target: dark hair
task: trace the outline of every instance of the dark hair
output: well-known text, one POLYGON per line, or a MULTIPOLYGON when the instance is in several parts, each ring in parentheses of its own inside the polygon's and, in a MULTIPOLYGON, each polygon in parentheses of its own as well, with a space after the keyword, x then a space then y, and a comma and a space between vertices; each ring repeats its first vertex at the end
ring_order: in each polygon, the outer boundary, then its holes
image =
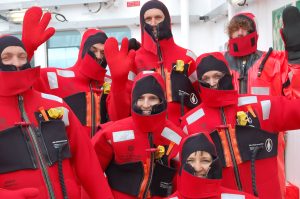
POLYGON ((241 15, 234 16, 230 21, 227 27, 227 29, 226 31, 229 37, 231 38, 231 35, 240 28, 242 28, 248 31, 248 33, 252 33, 252 32, 256 31, 256 29, 255 24, 253 20, 246 16, 241 14, 241 15))

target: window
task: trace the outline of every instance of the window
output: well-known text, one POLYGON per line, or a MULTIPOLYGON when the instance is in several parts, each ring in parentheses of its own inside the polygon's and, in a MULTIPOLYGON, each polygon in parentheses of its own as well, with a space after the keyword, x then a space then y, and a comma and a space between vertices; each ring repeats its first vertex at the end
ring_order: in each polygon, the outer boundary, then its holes
MULTIPOLYGON (((51 37, 47 43, 48 67, 64 68, 68 68, 74 65, 78 58, 79 48, 81 40, 81 35, 79 31, 73 30, 74 31, 69 31, 57 32, 51 37)), ((131 38, 131 33, 129 27, 119 27, 117 28, 105 28, 101 29, 106 33, 108 37, 116 37, 120 45, 123 37, 131 38)))
POLYGON ((66 68, 70 67, 74 65, 78 57, 79 47, 81 39, 81 33, 75 30, 73 31, 56 32, 50 39, 47 43, 48 66, 49 67, 66 68))

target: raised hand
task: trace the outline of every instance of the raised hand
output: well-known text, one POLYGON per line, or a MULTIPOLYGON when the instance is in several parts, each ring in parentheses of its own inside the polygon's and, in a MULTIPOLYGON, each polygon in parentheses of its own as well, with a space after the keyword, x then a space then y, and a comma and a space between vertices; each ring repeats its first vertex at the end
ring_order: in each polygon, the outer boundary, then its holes
POLYGON ((134 64, 135 52, 134 50, 130 50, 128 53, 128 40, 127 38, 123 38, 120 50, 119 49, 117 40, 113 37, 109 38, 105 41, 104 52, 108 65, 110 69, 111 75, 113 82, 113 84, 119 83, 124 84, 127 80, 128 73, 134 64))
POLYGON ((33 55, 35 50, 43 43, 49 39, 55 32, 55 29, 52 27, 47 28, 48 25, 51 19, 51 13, 48 12, 44 14, 43 13, 42 9, 39 7, 30 7, 26 12, 24 16, 23 26, 22 39, 28 55, 28 60, 30 61, 33 55))

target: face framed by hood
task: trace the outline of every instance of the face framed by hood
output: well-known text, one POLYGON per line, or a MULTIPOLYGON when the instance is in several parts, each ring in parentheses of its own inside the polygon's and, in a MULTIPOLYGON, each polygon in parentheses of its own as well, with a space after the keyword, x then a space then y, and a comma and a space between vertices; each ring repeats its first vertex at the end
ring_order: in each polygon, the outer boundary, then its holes
POLYGON ((9 35, 5 35, 1 37, 0 38, 0 71, 18 71, 27 69, 31 68, 30 64, 27 59, 27 53, 25 48, 21 40, 16 37, 9 35))
POLYGON ((157 73, 152 71, 144 71, 140 73, 139 73, 134 82, 132 91, 131 98, 132 111, 138 114, 143 115, 142 111, 140 106, 136 105, 141 96, 145 94, 151 94, 157 96, 160 102, 152 107, 151 114, 152 115, 158 114, 166 110, 167 106, 167 103, 165 94, 165 90, 162 77, 157 73))
POLYGON ((154 41, 166 39, 168 39, 172 37, 171 24, 171 18, 168 10, 166 6, 161 2, 157 0, 150 0, 143 5, 140 11, 140 21, 142 37, 142 43, 145 43, 145 39, 148 38, 144 35, 147 34, 154 41), (157 23, 156 30, 156 35, 154 35, 153 30, 153 26, 149 25, 151 24, 146 23, 144 18, 146 11, 150 10, 151 9, 157 9, 161 10, 164 15, 164 20, 158 24, 157 23))
MULTIPOLYGON (((211 71, 218 71, 224 74, 223 75, 217 82, 218 85, 216 89, 219 90, 233 90, 234 88, 234 84, 231 72, 229 68, 228 63, 223 54, 219 52, 214 52, 212 53, 205 53, 201 55, 197 58, 196 62, 197 70, 196 68, 197 73, 197 77, 201 87, 211 88, 211 85, 203 81, 202 80, 203 75, 211 71)), ((201 93, 201 89, 200 88, 200 93, 201 93)))
POLYGON ((229 37, 228 44, 229 54, 232 56, 237 57, 241 57, 249 55, 257 51, 257 46, 258 36, 257 29, 255 21, 255 16, 251 13, 239 13, 233 17, 229 23, 228 27, 228 31, 229 37), (239 28, 243 28, 248 31, 247 35, 234 38, 232 38, 233 31, 238 29, 239 28))
POLYGON ((211 179, 221 179, 222 177, 222 168, 221 163, 219 159, 214 145, 211 139, 207 137, 204 133, 196 133, 198 134, 191 135, 185 138, 181 143, 179 149, 180 150, 179 154, 181 165, 181 166, 179 174, 180 176, 183 169, 184 170, 189 173, 193 175, 196 173, 193 167, 187 161, 189 156, 194 153, 199 151, 203 151, 209 153, 212 158, 212 162, 209 167, 208 171, 206 175, 206 178, 211 179))
POLYGON ((165 125, 166 120, 167 108, 167 103, 165 95, 165 90, 164 81, 161 76, 161 75, 156 72, 152 71, 142 71, 135 77, 132 89, 131 96, 131 114, 135 125, 140 131, 145 132, 161 132, 165 125), (135 105, 139 97, 146 93, 150 93, 156 95, 160 99, 161 103, 154 107, 152 107, 151 115, 144 115, 140 109, 135 105))

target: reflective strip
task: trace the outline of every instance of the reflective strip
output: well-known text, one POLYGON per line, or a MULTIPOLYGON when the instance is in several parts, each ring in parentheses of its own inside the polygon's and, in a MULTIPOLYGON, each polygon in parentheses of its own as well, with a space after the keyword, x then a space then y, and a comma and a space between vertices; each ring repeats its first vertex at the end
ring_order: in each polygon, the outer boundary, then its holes
POLYGON ((167 127, 166 126, 163 130, 161 135, 167 139, 177 144, 178 146, 181 140, 183 138, 180 136, 174 131, 167 127))
POLYGON ((193 51, 188 50, 187 51, 186 55, 190 57, 195 61, 196 61, 197 57, 195 54, 196 53, 191 52, 193 51))
POLYGON ((205 115, 205 114, 202 108, 198 110, 186 118, 186 120, 189 126, 191 124, 205 115))
POLYGON ((107 82, 111 84, 112 83, 112 79, 108 77, 104 77, 104 82, 107 82))
POLYGON ((67 108, 63 107, 62 106, 64 113, 63 114, 62 121, 64 122, 65 126, 69 126, 69 116, 68 118, 69 110, 67 108))
POLYGON ((255 96, 248 96, 246 97, 239 97, 238 100, 238 106, 241 106, 249 104, 257 103, 257 97, 255 96))
POLYGON ((58 88, 58 85, 57 76, 55 72, 47 72, 47 76, 50 89, 54 89, 58 88))
POLYGON ((221 199, 245 199, 245 196, 244 195, 236 194, 222 193, 221 195, 221 199))
POLYGON ((268 87, 251 87, 251 94, 258 95, 270 95, 270 88, 268 87))
POLYGON ((133 81, 136 75, 134 72, 130 71, 129 70, 128 76, 128 80, 129 80, 133 81))
POLYGON ((153 74, 155 72, 151 70, 146 70, 141 72, 143 73, 141 74, 153 74))
POLYGON ((168 199, 179 199, 179 198, 175 196, 176 197, 171 197, 168 199))
POLYGON ((135 139, 134 135, 134 131, 132 130, 124 130, 126 131, 121 131, 113 132, 113 142, 119 142, 124 141, 131 140, 135 139))
POLYGON ((63 102, 62 98, 59 97, 54 95, 43 93, 41 93, 41 97, 47 99, 55 101, 62 103, 63 102))
POLYGON ((288 73, 288 77, 290 81, 291 82, 292 82, 293 76, 294 75, 293 71, 291 71, 288 73))
POLYGON ((271 101, 269 100, 264 100, 266 101, 261 101, 262 110, 263 116, 263 120, 269 119, 270 112, 271 106, 271 101))
POLYGON ((183 128, 183 132, 187 134, 188 136, 188 132, 186 124, 183 128))
POLYGON ((75 77, 75 73, 73 71, 65 70, 60 70, 58 69, 56 70, 58 75, 64 77, 75 77))
POLYGON ((189 77, 190 81, 193 83, 197 81, 198 80, 197 77, 197 73, 195 70, 189 77))

